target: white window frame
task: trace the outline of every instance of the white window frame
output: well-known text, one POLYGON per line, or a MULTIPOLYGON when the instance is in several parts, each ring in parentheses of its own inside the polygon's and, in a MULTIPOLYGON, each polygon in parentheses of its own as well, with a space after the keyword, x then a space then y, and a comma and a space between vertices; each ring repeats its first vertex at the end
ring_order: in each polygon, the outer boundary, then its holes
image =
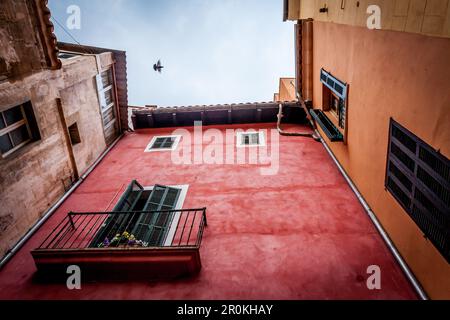
POLYGON ((171 151, 176 150, 180 141, 182 136, 180 135, 164 135, 160 136, 154 136, 150 142, 147 146, 145 150, 145 152, 160 152, 171 151), (152 149, 152 147, 158 138, 175 138, 175 140, 171 148, 162 148, 152 149))
MULTIPOLYGON (((163 245, 161 246, 171 246, 176 233, 177 227, 182 213, 180 212, 175 212, 172 221, 170 227, 169 227, 166 239, 163 245)), ((173 210, 180 210, 183 208, 184 202, 186 198, 189 187, 189 185, 170 185, 166 187, 168 187, 177 189, 181 190, 176 204, 173 210)), ((149 191, 153 190, 154 186, 145 186, 147 187, 143 187, 144 191, 149 191)))
POLYGON ((109 110, 116 107, 116 93, 114 85, 114 77, 112 67, 100 71, 96 76, 96 81, 99 104, 102 118, 102 124, 105 130, 117 122, 118 117, 117 113, 115 109, 113 110, 114 114, 114 119, 109 122, 110 123, 105 124, 103 120, 103 115, 109 110), (103 82, 101 76, 105 72, 111 72, 111 84, 103 88, 103 82), (103 98, 106 105, 105 93, 108 91, 111 91, 112 101, 110 104, 103 107, 103 98))
POLYGON ((11 107, 1 111, 0 114, 6 127, 2 129, 0 129, 0 136, 9 135, 9 133, 22 126, 25 125, 27 129, 29 137, 29 139, 24 141, 17 145, 8 151, 2 154, 0 153, 1 158, 5 158, 27 144, 32 140, 32 136, 33 136, 29 126, 27 117, 24 108, 23 104, 21 104, 21 105, 11 107), (11 109, 18 107, 19 106, 22 114, 23 119, 10 125, 7 125, 6 120, 4 117, 3 113, 11 109))
POLYGON ((237 141, 236 142, 236 146, 240 148, 251 147, 262 147, 266 146, 266 141, 264 132, 262 131, 249 130, 247 131, 241 131, 237 132, 236 137, 237 141), (257 144, 247 145, 242 143, 242 138, 244 135, 248 135, 250 134, 258 134, 259 136, 259 143, 257 144))

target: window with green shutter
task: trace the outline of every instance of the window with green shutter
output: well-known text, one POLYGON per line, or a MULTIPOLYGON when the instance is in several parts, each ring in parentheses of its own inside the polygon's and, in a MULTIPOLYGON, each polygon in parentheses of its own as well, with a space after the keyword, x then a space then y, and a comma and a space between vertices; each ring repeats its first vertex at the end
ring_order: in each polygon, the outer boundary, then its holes
MULTIPOLYGON (((102 225, 94 239, 91 244, 91 247, 96 247, 106 239, 111 239, 120 231, 128 225, 131 221, 132 216, 124 215, 112 214, 108 216, 108 217, 102 225)), ((144 191, 144 188, 134 179, 127 188, 115 206, 112 211, 115 212, 124 212, 133 211, 140 198, 144 191)))
POLYGON ((155 185, 145 206, 143 211, 161 211, 163 212, 146 213, 142 213, 134 227, 132 234, 138 239, 146 243, 150 246, 159 246, 163 244, 172 220, 172 213, 163 211, 174 210, 180 193, 180 189, 168 187, 167 186, 155 185))
POLYGON ((176 206, 181 190, 176 188, 159 185, 155 185, 151 190, 146 190, 134 179, 124 193, 114 208, 112 212, 130 212, 130 214, 110 214, 91 243, 91 247, 99 247, 102 243, 111 241, 117 235, 126 232, 134 236, 134 238, 146 244, 145 246, 159 246, 163 245, 173 218, 173 213, 164 211, 176 209, 176 206), (140 211, 162 211, 164 212, 142 212, 140 211))

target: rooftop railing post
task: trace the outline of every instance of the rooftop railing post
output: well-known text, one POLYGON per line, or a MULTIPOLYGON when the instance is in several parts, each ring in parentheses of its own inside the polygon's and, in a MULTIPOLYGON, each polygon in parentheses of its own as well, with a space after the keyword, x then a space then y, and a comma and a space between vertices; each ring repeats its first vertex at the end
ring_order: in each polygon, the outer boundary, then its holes
POLYGON ((207 207, 203 208, 203 212, 204 226, 207 226, 206 210, 206 208, 207 207))
POLYGON ((75 229, 75 225, 72 218, 73 213, 72 211, 68 213, 69 220, 71 225, 73 229, 75 229))

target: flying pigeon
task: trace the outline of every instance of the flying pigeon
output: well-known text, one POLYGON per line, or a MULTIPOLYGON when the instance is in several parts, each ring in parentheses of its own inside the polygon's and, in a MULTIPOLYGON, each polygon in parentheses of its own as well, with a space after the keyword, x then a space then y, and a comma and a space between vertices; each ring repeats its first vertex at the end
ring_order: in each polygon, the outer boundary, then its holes
POLYGON ((153 66, 154 71, 158 71, 160 74, 162 69, 163 68, 165 67, 161 65, 161 61, 159 59, 156 64, 153 65, 153 66))

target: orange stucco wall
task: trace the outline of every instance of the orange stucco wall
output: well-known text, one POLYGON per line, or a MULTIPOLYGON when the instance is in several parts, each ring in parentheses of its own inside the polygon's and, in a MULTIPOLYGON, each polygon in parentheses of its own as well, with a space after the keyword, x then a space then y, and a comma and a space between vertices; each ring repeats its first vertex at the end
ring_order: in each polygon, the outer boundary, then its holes
POLYGON ((295 90, 295 78, 280 78, 279 85, 279 92, 274 94, 274 101, 292 101, 296 99, 295 90))
POLYGON ((325 138, 328 144, 377 216, 404 258, 431 298, 450 298, 450 266, 432 244, 424 238, 423 234, 413 221, 384 187, 388 141, 389 119, 393 118, 450 159, 450 39, 439 38, 393 31, 371 30, 361 27, 348 26, 314 21, 313 103, 315 108, 322 108, 322 87, 319 76, 322 67, 349 85, 348 108, 348 127, 347 144, 339 143, 331 143, 325 138))
POLYGON ((295 78, 282 78, 280 79, 279 92, 279 100, 282 101, 292 101, 296 99, 295 92, 295 78))

